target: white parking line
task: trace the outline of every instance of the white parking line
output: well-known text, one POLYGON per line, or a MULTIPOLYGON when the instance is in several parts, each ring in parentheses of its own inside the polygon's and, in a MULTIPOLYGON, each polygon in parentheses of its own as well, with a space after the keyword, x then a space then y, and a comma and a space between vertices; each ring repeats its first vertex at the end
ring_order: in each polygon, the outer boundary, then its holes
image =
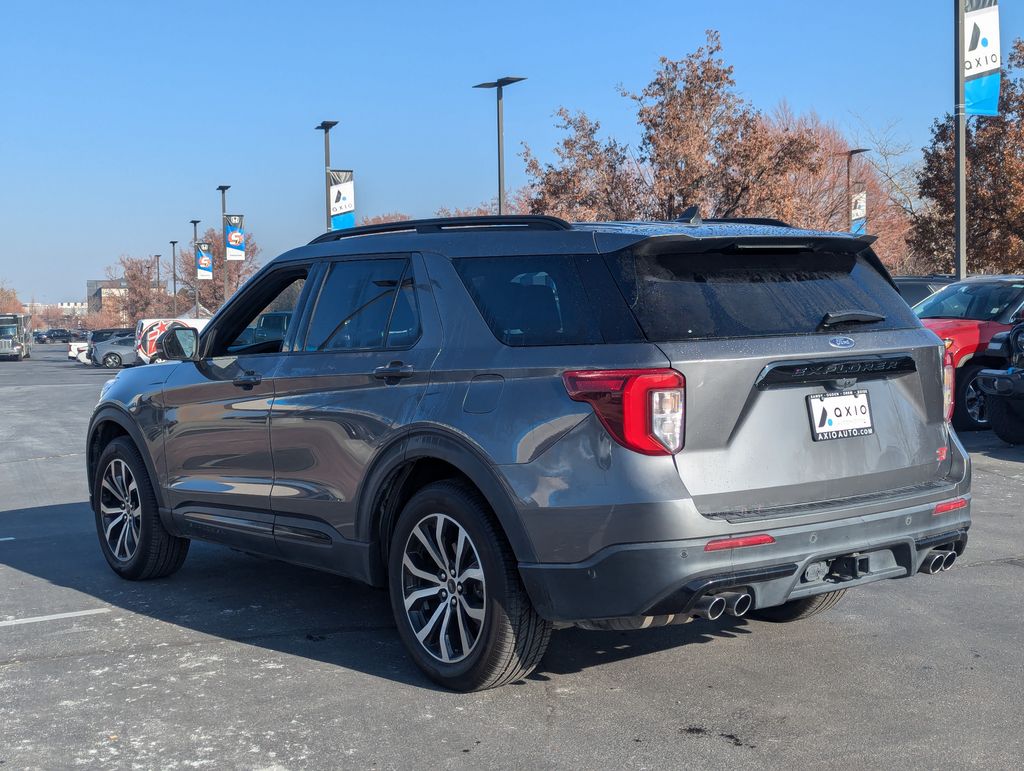
POLYGON ((7 541, 13 541, 16 539, 13 537, 0 537, 0 542, 7 541))
POLYGON ((6 627, 47 621, 78 617, 99 614, 104 614, 110 612, 110 608, 95 609, 57 614, 19 619, 0 621, 0 627, 6 627))

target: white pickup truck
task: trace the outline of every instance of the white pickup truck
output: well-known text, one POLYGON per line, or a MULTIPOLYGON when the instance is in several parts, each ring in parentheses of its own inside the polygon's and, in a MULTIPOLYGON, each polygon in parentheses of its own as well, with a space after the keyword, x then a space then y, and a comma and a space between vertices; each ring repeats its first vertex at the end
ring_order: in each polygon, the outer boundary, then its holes
POLYGON ((135 346, 141 364, 148 364, 152 362, 156 352, 156 341, 163 332, 175 326, 190 327, 200 331, 209 323, 209 319, 159 318, 150 318, 137 321, 135 332, 135 346))

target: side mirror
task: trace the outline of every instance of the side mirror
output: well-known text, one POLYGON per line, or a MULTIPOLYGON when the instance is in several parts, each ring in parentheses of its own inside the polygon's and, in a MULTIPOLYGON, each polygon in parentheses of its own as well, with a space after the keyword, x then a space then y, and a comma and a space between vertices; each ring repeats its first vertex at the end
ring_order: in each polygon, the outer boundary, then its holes
POLYGON ((162 360, 194 360, 197 354, 198 346, 198 333, 195 329, 188 327, 173 327, 160 335, 156 342, 155 358, 162 360))

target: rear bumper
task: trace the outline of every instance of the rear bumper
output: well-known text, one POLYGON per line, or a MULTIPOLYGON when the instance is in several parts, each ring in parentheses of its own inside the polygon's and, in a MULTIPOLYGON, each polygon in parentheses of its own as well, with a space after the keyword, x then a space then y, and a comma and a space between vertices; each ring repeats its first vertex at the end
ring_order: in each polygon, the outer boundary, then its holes
POLYGON ((770 534, 776 542, 768 545, 711 552, 703 551, 708 539, 628 544, 607 547, 583 562, 567 564, 520 563, 520 574, 538 612, 549 620, 567 622, 599 619, 688 613, 701 596, 741 587, 752 593, 755 607, 771 607, 795 599, 892 578, 910 577, 917 573, 929 550, 945 546, 962 554, 971 522, 969 495, 967 507, 934 516, 934 502, 886 512, 809 525, 771 528, 769 521, 753 532, 770 534), (807 581, 803 575, 810 564, 852 554, 867 556, 870 568, 856 578, 807 581))
POLYGON ((977 377, 977 384, 985 394, 992 396, 1000 396, 1012 398, 1024 398, 1024 370, 997 370, 987 369, 981 371, 977 377))

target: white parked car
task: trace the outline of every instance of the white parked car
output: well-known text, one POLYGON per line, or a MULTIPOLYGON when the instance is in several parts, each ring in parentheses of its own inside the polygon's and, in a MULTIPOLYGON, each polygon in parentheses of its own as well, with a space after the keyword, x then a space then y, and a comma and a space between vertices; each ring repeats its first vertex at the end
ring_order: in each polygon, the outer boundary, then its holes
POLYGON ((77 360, 83 363, 88 363, 88 358, 82 358, 86 356, 88 348, 88 341, 69 341, 67 344, 67 358, 72 361, 77 360))
POLYGON ((156 318, 142 319, 137 322, 135 330, 135 349, 141 364, 148 364, 152 362, 156 349, 156 341, 166 330, 175 326, 190 327, 200 332, 208 323, 210 319, 156 318))

